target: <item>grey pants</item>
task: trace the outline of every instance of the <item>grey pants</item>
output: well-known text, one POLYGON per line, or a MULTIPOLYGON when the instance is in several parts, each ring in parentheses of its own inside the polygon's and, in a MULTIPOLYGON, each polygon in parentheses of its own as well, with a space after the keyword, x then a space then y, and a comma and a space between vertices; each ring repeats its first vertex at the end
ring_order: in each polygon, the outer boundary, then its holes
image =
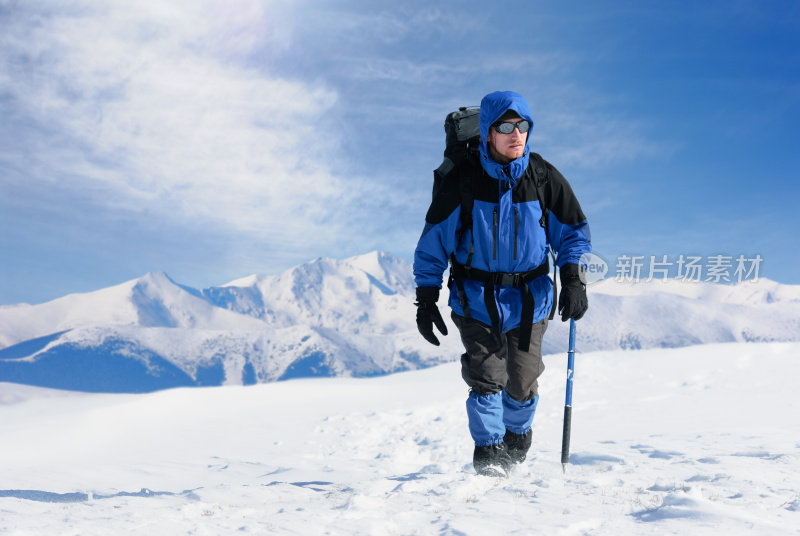
POLYGON ((473 319, 467 319, 452 312, 451 316, 459 332, 466 351, 461 357, 462 377, 472 390, 481 395, 493 394, 505 389, 508 395, 520 402, 531 400, 536 396, 538 388, 538 377, 545 371, 541 353, 542 347, 542 339, 547 327, 547 318, 533 325, 529 350, 525 352, 518 349, 519 329, 514 329, 498 337, 489 326, 473 319))

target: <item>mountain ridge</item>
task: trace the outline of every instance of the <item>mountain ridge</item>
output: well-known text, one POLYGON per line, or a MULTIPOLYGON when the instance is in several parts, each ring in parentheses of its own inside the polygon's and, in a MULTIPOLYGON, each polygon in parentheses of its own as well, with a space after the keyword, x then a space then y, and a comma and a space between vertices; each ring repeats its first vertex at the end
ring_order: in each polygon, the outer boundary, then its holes
MULTIPOLYGON (((410 263, 384 252, 376 251, 343 260, 318 258, 275 275, 255 274, 221 285, 200 290, 181 285, 162 272, 151 272, 139 278, 89 293, 72 294, 38 305, 0 306, 0 380, 79 390, 139 391, 190 385, 248 384, 308 376, 369 376, 425 367, 458 359, 463 350, 457 332, 447 315, 447 288, 439 303, 450 329, 439 348, 430 345, 418 335, 415 324, 414 289, 410 263)), ((624 283, 607 279, 589 286, 590 309, 578 325, 578 348, 583 351, 618 348, 629 349, 683 346, 713 342, 797 340, 800 326, 800 286, 784 285, 765 279, 733 285, 663 281, 624 283)), ((557 318, 550 323, 543 345, 544 353, 557 353, 566 350, 567 326, 557 318)))

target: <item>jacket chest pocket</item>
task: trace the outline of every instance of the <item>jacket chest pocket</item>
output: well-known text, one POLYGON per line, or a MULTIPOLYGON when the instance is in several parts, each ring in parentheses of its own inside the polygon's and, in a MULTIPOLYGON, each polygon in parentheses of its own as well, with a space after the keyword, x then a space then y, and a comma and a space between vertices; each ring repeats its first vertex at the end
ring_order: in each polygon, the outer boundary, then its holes
POLYGON ((537 262, 547 248, 547 238, 543 228, 540 223, 541 211, 538 201, 533 203, 523 203, 514 206, 513 259, 517 261, 530 262, 537 262))
MULTIPOLYGON (((514 204, 512 214, 513 214, 511 223, 512 232, 508 234, 512 241, 511 248, 513 251, 513 260, 517 260, 518 254, 519 233, 520 223, 520 216, 518 207, 514 204)), ((498 245, 500 241, 500 221, 499 208, 494 206, 492 220, 492 260, 497 260, 498 256, 498 245)))

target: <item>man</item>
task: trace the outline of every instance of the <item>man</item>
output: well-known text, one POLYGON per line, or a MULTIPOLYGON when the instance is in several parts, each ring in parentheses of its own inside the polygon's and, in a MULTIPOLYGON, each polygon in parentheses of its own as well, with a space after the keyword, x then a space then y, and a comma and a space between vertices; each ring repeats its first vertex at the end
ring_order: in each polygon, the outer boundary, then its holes
POLYGON ((538 378, 544 370, 541 353, 542 339, 554 301, 553 282, 549 276, 548 249, 556 252, 562 286, 557 307, 563 321, 582 318, 588 305, 579 257, 591 250, 589 226, 571 187, 559 172, 530 149, 530 130, 534 124, 526 100, 516 92, 493 92, 482 99, 479 115, 480 139, 477 153, 437 169, 441 181, 426 217, 426 224, 415 252, 414 267, 417 301, 417 322, 420 333, 432 344, 439 345, 433 326, 446 336, 447 330, 437 306, 444 271, 451 262, 449 304, 466 352, 461 356, 462 376, 471 389, 466 404, 470 432, 474 442, 473 464, 478 475, 507 476, 514 463, 523 463, 532 441, 531 427, 538 399, 538 378))

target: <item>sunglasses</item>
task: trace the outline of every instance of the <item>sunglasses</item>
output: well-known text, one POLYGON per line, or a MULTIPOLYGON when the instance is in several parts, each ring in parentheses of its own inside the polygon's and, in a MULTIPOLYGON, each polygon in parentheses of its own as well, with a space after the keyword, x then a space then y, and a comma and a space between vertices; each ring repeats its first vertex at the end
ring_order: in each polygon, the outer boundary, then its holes
POLYGON ((526 120, 521 121, 516 123, 510 122, 504 122, 493 125, 493 128, 499 133, 507 135, 512 133, 516 127, 520 133, 525 133, 529 131, 530 127, 530 123, 526 120))

